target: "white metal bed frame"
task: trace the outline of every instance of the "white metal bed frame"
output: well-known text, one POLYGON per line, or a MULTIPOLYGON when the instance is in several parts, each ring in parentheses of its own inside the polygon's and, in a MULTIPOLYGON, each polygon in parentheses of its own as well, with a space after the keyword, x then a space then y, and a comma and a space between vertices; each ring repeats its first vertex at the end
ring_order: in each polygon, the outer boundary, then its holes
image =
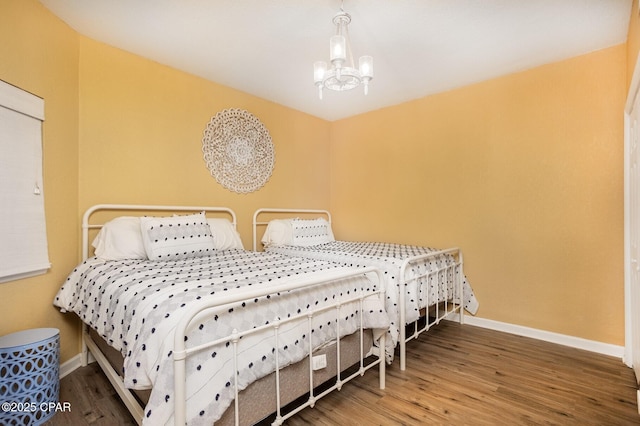
MULTIPOLYGON (((429 308, 431 304, 428 298, 429 290, 422 293, 426 295, 426 320, 422 326, 417 321, 413 323, 413 330, 410 334, 406 331, 406 299, 400 295, 399 300, 399 354, 401 370, 406 370, 406 344, 439 323, 446 318, 450 318, 457 313, 460 324, 464 324, 463 291, 463 257, 460 248, 450 248, 421 255, 413 256, 404 260, 400 268, 400 287, 405 287, 412 281, 422 280, 428 282, 435 278, 439 286, 438 295, 441 291, 444 296, 444 303, 433 303, 434 317, 430 317, 429 308), (412 277, 407 273, 411 266, 442 255, 451 255, 455 261, 453 264, 440 267, 412 277), (457 288, 459 298, 457 303, 449 292, 447 276, 454 278, 454 284, 457 288)), ((307 216, 325 217, 331 225, 332 217, 328 210, 315 209, 260 208, 253 213, 253 250, 257 252, 258 237, 256 228, 268 225, 269 221, 259 220, 260 215, 268 215, 272 217, 283 214, 288 215, 301 214, 307 216)))
MULTIPOLYGON (((363 320, 364 310, 362 306, 365 299, 376 296, 384 301, 385 295, 384 283, 381 272, 374 268, 365 268, 346 273, 335 274, 329 279, 314 278, 302 284, 288 283, 269 287, 267 292, 263 289, 255 289, 235 295, 218 298, 214 301, 203 300, 187 312, 177 325, 174 344, 174 398, 175 402, 174 425, 186 425, 186 358, 191 354, 214 345, 230 341, 234 348, 234 367, 237 360, 237 344, 242 336, 262 331, 269 328, 274 329, 274 338, 277 346, 279 327, 285 323, 306 318, 310 328, 314 317, 320 313, 335 309, 337 322, 336 354, 336 383, 316 395, 314 388, 322 383, 313 382, 313 352, 309 350, 309 398, 295 408, 283 415, 280 397, 281 393, 279 375, 281 368, 276 350, 276 368, 275 372, 276 384, 276 418, 273 424, 280 425, 287 419, 307 407, 313 407, 318 400, 334 390, 340 390, 344 384, 377 365, 379 370, 379 389, 385 389, 385 365, 384 358, 385 336, 383 332, 378 348, 374 347, 372 352, 365 354, 363 335, 364 331, 363 320), (229 336, 194 347, 185 348, 186 331, 191 323, 203 318, 209 311, 240 302, 275 293, 320 285, 365 274, 373 274, 377 276, 380 288, 365 291, 348 299, 344 299, 333 305, 317 309, 284 319, 278 319, 270 324, 243 332, 235 331, 229 336), (358 370, 343 378, 340 357, 340 307, 351 302, 359 302, 360 322, 359 326, 360 340, 360 364, 358 370), (365 365, 365 358, 370 355, 376 355, 377 359, 365 365)), ((114 204, 100 204, 90 208, 84 213, 82 221, 82 253, 83 261, 89 257, 89 234, 91 230, 100 229, 106 221, 96 224, 90 224, 91 217, 98 211, 125 212, 129 211, 144 212, 201 212, 230 215, 232 224, 236 227, 236 216, 234 211, 226 207, 161 206, 114 204)), ((93 356, 138 424, 142 423, 143 409, 131 391, 124 386, 124 382, 89 334, 87 325, 83 323, 82 366, 88 365, 88 351, 93 356)), ((235 388, 234 417, 235 424, 239 425, 238 387, 236 374, 235 388)), ((313 347, 311 340, 312 333, 308 333, 310 341, 308 347, 313 347)))

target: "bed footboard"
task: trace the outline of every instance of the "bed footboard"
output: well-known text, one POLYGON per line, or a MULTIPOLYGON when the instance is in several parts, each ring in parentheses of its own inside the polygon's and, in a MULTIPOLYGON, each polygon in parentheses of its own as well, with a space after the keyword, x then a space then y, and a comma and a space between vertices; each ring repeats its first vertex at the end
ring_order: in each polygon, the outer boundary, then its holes
MULTIPOLYGON (((386 333, 381 331, 378 346, 372 347, 363 343, 367 340, 371 345, 371 338, 365 335, 366 330, 362 319, 367 311, 367 300, 374 297, 384 305, 385 293, 381 272, 373 267, 336 274, 330 279, 318 278, 302 284, 290 283, 249 291, 219 299, 214 303, 206 301, 190 309, 178 325, 175 332, 173 358, 174 362, 174 400, 175 404, 174 425, 187 424, 186 415, 186 361, 189 356, 212 346, 228 342, 234 347, 234 369, 237 369, 237 345, 242 338, 253 334, 271 330, 274 347, 278 347, 279 330, 287 324, 298 321, 308 323, 309 348, 314 347, 312 340, 312 321, 321 314, 333 311, 336 327, 335 353, 327 357, 335 362, 331 370, 335 371, 336 377, 330 381, 331 386, 324 386, 317 392, 318 386, 324 384, 316 379, 317 362, 314 351, 308 354, 305 361, 308 377, 308 398, 304 400, 297 399, 294 404, 287 400, 281 401, 280 370, 288 366, 280 362, 277 350, 274 375, 275 387, 272 391, 275 396, 275 425, 279 425, 306 407, 313 407, 317 401, 332 391, 341 389, 344 384, 377 366, 379 371, 379 387, 384 390, 386 369, 384 349, 386 333), (365 274, 370 274, 376 277, 378 285, 341 299, 330 305, 305 311, 300 314, 282 319, 275 318, 270 324, 240 332, 234 329, 232 335, 192 347, 186 347, 185 340, 190 324, 202 320, 214 309, 224 309, 237 303, 254 301, 258 297, 315 286, 360 276, 365 274), (356 332, 348 335, 341 328, 342 319, 341 308, 353 303, 358 303, 359 324, 356 332), (343 340, 358 340, 358 368, 343 372, 346 366, 341 358, 341 345, 343 340)), ((124 386, 123 377, 119 374, 117 364, 92 337, 89 328, 85 325, 83 329, 83 343, 99 365, 136 422, 142 425, 144 416, 143 408, 133 392, 124 386)), ((236 382, 232 384, 235 392, 235 398, 230 408, 233 412, 233 424, 241 425, 239 409, 239 388, 236 374, 236 382)))
POLYGON ((400 297, 400 336, 398 340, 400 348, 400 370, 406 370, 406 343, 415 338, 452 314, 458 313, 460 323, 464 323, 463 294, 463 259, 461 251, 457 248, 451 248, 409 258, 403 262, 400 272, 400 280, 406 292, 410 286, 416 286, 416 297, 425 313, 425 322, 421 324, 417 321, 406 327, 406 297, 400 297), (420 272, 412 273, 415 265, 437 258, 441 258, 437 267, 420 272), (414 329, 411 333, 407 333, 407 327, 414 329))
MULTIPOLYGON (((314 390, 319 383, 314 383, 313 376, 314 366, 312 350, 308 353, 309 377, 309 398, 296 408, 284 414, 282 413, 281 394, 279 372, 285 366, 280 363, 277 350, 275 351, 276 413, 275 425, 280 425, 287 419, 306 407, 313 407, 316 401, 334 390, 340 390, 344 384, 377 365, 379 369, 379 389, 385 389, 385 333, 381 333, 378 346, 374 352, 377 359, 367 364, 365 360, 370 354, 366 354, 363 342, 364 332, 363 316, 366 312, 365 306, 367 298, 376 297, 384 304, 385 292, 382 273, 373 267, 341 274, 328 281, 324 279, 318 279, 307 282, 303 285, 291 283, 269 287, 266 293, 262 288, 240 294, 221 298, 214 304, 209 301, 204 301, 184 315, 176 328, 174 343, 174 387, 175 409, 174 414, 175 424, 186 424, 186 360, 190 355, 219 344, 229 343, 234 347, 233 363, 237 372, 238 350, 238 343, 242 337, 271 330, 275 347, 278 347, 279 331, 282 326, 288 323, 304 321, 308 323, 309 331, 309 347, 313 347, 312 336, 312 322, 315 317, 326 312, 334 311, 337 329, 337 360, 337 378, 335 383, 317 395, 314 390), (318 308, 313 308, 301 314, 282 319, 277 318, 269 324, 240 332, 234 329, 230 336, 192 347, 186 347, 185 336, 190 325, 207 316, 214 309, 224 308, 243 301, 250 301, 262 296, 324 284, 357 276, 365 273, 376 274, 379 285, 375 288, 371 288, 337 301, 330 305, 318 308), (360 365, 357 371, 343 378, 341 373, 340 342, 344 336, 340 329, 341 316, 341 306, 358 302, 360 343, 360 365)), ((234 402, 235 424, 239 425, 238 393, 240 392, 237 373, 233 384, 235 395, 234 402)))

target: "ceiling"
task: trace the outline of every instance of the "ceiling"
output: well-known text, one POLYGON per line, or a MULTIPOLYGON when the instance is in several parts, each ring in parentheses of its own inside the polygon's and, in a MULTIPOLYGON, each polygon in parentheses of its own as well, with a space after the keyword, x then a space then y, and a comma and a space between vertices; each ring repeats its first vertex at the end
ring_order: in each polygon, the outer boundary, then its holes
POLYGON ((367 97, 360 88, 345 92, 325 91, 321 101, 313 82, 313 61, 328 60, 328 43, 334 29, 332 18, 342 5, 339 0, 39 0, 51 11, 78 32, 88 37, 204 78, 330 121, 339 119, 590 52, 625 42, 633 0, 344 0, 344 10, 353 17, 349 30, 355 58, 367 54, 374 57, 374 75, 367 97))

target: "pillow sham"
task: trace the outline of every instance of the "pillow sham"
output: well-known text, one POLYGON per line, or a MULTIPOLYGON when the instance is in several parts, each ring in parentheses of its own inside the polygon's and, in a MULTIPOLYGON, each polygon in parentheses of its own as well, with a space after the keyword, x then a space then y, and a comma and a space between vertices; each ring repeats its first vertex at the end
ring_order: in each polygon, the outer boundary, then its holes
POLYGON ((292 245, 297 246, 311 246, 325 243, 335 241, 332 231, 331 226, 327 220, 323 218, 319 218, 309 220, 295 219, 291 222, 293 239, 292 237, 292 245))
POLYGON ((228 219, 222 218, 206 218, 214 238, 215 246, 216 250, 237 249, 244 249, 240 236, 233 224, 228 219))
POLYGON ((265 247, 271 246, 292 245, 293 239, 293 232, 291 223, 293 219, 274 219, 269 222, 261 241, 265 247))
POLYGON ((173 260, 204 256, 212 253, 215 249, 215 242, 204 212, 196 214, 180 216, 162 217, 140 217, 140 224, 143 242, 147 256, 151 260, 173 260))
POLYGON ((286 245, 297 246, 310 246, 330 242, 335 240, 330 224, 325 218, 309 219, 303 219, 295 218, 293 219, 276 219, 269 221, 267 228, 261 240, 265 247, 286 245))
POLYGON ((105 261, 114 260, 141 259, 147 259, 147 256, 142 237, 139 217, 122 216, 113 219, 103 225, 92 244, 95 249, 94 254, 97 258, 105 261))

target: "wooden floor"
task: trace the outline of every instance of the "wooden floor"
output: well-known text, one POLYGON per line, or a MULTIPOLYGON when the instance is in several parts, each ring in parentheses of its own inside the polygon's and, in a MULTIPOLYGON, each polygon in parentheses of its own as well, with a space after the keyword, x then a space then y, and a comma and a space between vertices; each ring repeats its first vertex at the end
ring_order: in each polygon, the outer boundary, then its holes
MULTIPOLYGON (((378 372, 373 370, 319 401, 313 409, 307 408, 288 421, 287 425, 436 425, 440 424, 483 425, 640 425, 640 418, 636 403, 636 384, 633 372, 618 359, 531 339, 456 323, 444 322, 408 345, 407 371, 401 372, 397 360, 387 369, 386 390, 378 389, 378 372)), ((71 413, 59 413, 46 425, 126 425, 134 422, 97 366, 93 364, 75 371, 61 381, 60 402, 71 402, 71 413)))

